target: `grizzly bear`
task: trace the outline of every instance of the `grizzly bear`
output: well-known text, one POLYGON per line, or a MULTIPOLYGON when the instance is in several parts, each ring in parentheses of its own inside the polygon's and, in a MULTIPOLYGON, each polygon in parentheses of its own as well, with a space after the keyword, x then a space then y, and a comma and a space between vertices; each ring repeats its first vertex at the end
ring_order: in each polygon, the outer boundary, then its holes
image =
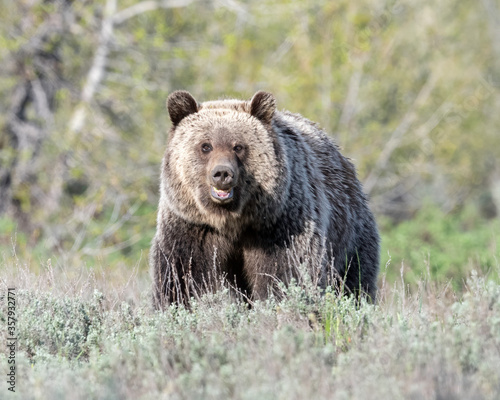
POLYGON ((161 168, 160 193, 156 232, 150 254, 154 285, 153 289, 155 305, 160 308, 172 303, 189 303, 190 297, 212 290, 224 279, 228 286, 236 289, 251 301, 267 298, 271 294, 278 294, 279 283, 289 284, 292 278, 299 279, 304 269, 315 278, 314 282, 324 288, 336 280, 344 292, 376 299, 376 282, 379 265, 379 237, 377 227, 352 163, 340 153, 339 148, 316 124, 297 114, 277 110, 274 95, 261 91, 257 92, 250 101, 224 100, 199 103, 187 91, 175 91, 168 97, 167 106, 172 124, 161 168))

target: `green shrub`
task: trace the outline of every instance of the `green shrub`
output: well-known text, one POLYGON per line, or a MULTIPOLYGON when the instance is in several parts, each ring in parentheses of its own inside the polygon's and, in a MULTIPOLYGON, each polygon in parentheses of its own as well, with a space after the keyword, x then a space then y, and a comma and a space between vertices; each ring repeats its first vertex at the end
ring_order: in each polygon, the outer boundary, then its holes
POLYGON ((464 281, 472 269, 477 269, 485 273, 498 271, 498 258, 500 254, 500 220, 487 221, 481 218, 473 207, 455 213, 445 214, 435 207, 426 205, 412 220, 402 222, 394 227, 388 220, 380 221, 382 236, 381 264, 385 264, 390 257, 391 264, 387 271, 387 281, 392 282, 400 279, 400 271, 403 264, 405 283, 415 284, 423 277, 428 277, 431 281, 443 283, 452 280, 453 286, 457 289, 462 288, 464 281))

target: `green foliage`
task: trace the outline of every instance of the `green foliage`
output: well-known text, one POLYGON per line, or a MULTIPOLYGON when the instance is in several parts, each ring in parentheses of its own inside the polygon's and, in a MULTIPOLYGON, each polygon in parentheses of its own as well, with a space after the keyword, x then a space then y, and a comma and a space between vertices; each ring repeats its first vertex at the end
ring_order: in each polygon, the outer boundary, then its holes
MULTIPOLYGON (((268 1, 227 3, 195 2, 185 7, 144 12, 115 26, 103 74, 93 98, 84 107, 88 113, 84 128, 77 136, 68 131, 71 120, 81 103, 81 91, 88 82, 88 73, 95 59, 106 1, 79 2, 43 2, 0 4, 3 16, 1 56, 10 67, 0 74, 1 107, 7 116, 16 90, 40 72, 31 54, 20 48, 49 26, 50 19, 67 18, 64 32, 52 30, 43 44, 57 56, 62 77, 55 94, 53 122, 44 122, 32 104, 30 114, 46 131, 40 151, 29 150, 19 156, 19 181, 13 179, 13 199, 22 216, 10 215, 28 226, 20 226, 32 244, 41 238, 52 251, 61 242, 67 252, 75 233, 82 230, 87 218, 105 219, 120 198, 130 208, 139 199, 152 209, 157 203, 159 165, 169 127, 164 98, 174 89, 189 89, 200 101, 222 97, 248 98, 259 88, 275 92, 279 106, 313 119, 339 140, 347 155, 354 157, 362 180, 374 173, 379 177, 370 189, 373 208, 380 215, 410 215, 427 197, 444 210, 475 200, 476 191, 488 191, 495 178, 500 156, 498 102, 498 57, 486 19, 487 11, 482 4, 448 0, 438 4, 427 0, 416 5, 408 1, 373 2, 368 0, 349 1, 268 1), (409 122, 385 162, 379 160, 401 121, 409 122), (47 208, 43 199, 53 197, 57 205, 47 208), (419 102, 419 94, 427 84, 430 92, 419 102), (76 178, 81 186, 77 196, 71 188, 76 178), (34 226, 41 234, 29 239, 34 226), (30 179, 20 178, 28 167, 30 179), (22 70, 12 67, 17 63, 24 65, 22 70), (105 212, 88 213, 89 208, 105 212)), ((0 159, 3 165, 12 164, 15 152, 6 134, 0 138, 0 159)), ((136 4, 132 0, 119 2, 118 12, 136 4)), ((141 222, 143 232, 152 230, 151 218, 141 222)), ((113 244, 106 241, 98 243, 106 248, 113 244)), ((126 205, 118 216, 126 214, 126 205)))
MULTIPOLYGON (((314 289, 292 285, 280 300, 274 299, 249 305, 231 298, 231 292, 225 289, 193 301, 191 309, 172 306, 162 312, 151 311, 148 295, 137 302, 119 300, 118 292, 137 297, 138 287, 112 287, 110 280, 97 277, 71 280, 58 268, 35 276, 28 269, 21 270, 9 261, 0 266, 10 286, 17 286, 16 310, 18 337, 16 356, 18 395, 26 399, 72 398, 76 399, 183 398, 269 399, 276 398, 420 398, 424 397, 495 398, 500 395, 499 353, 500 339, 500 285, 475 272, 470 276, 463 296, 443 297, 440 288, 432 289, 423 281, 419 282, 422 291, 412 297, 399 285, 381 292, 378 305, 358 304, 351 298, 339 297, 330 292, 323 296, 314 289), (102 292, 95 289, 96 284, 105 286, 102 292)), ((6 321, 6 301, 0 303, 0 321, 6 321)), ((0 369, 7 370, 6 357, 0 357, 0 369)), ((0 291, 6 293, 6 281, 1 280, 0 291)))
POLYGON ((408 283, 414 284, 424 277, 433 281, 443 283, 451 280, 456 289, 463 287, 464 281, 472 269, 477 269, 489 274, 498 280, 498 271, 500 252, 500 220, 486 221, 480 217, 475 209, 471 207, 452 213, 444 214, 438 208, 428 205, 418 212, 413 219, 399 223, 395 226, 388 220, 381 220, 382 238, 382 265, 390 258, 391 264, 387 271, 387 279, 391 282, 397 280, 400 273, 400 268, 403 268, 404 280, 408 283))
MULTIPOLYGON (((59 298, 46 293, 42 294, 26 304, 22 302, 24 324, 19 326, 18 334, 20 339, 20 346, 32 357, 34 362, 49 356, 55 356, 70 359, 86 358, 91 348, 97 345, 100 338, 102 317, 101 306, 103 295, 96 291, 92 301, 88 302, 73 298, 59 298)), ((31 295, 30 291, 21 291, 17 294, 22 297, 31 295)))

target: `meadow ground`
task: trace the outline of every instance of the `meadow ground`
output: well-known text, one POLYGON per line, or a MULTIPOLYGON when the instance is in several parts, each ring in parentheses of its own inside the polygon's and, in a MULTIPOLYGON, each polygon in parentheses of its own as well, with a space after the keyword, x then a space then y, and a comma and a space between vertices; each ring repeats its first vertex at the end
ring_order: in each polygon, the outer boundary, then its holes
POLYGON ((154 312, 150 306, 150 282, 147 272, 119 266, 113 270, 82 268, 77 270, 52 267, 51 262, 43 263, 35 275, 31 267, 13 256, 2 263, 0 285, 0 325, 4 341, 13 332, 17 340, 15 347, 15 393, 8 391, 13 347, 1 346, 0 370, 3 377, 0 387, 0 398, 7 399, 333 399, 500 399, 500 287, 495 279, 473 272, 459 293, 450 285, 437 285, 424 278, 410 288, 402 281, 388 285, 383 276, 377 305, 356 306, 352 299, 336 297, 333 293, 320 294, 306 283, 286 289, 284 299, 256 303, 250 308, 223 289, 194 301, 191 310, 173 307, 163 312, 154 312), (8 331, 9 310, 15 314, 15 331, 8 331), (8 297, 15 296, 15 308, 8 309, 8 297))

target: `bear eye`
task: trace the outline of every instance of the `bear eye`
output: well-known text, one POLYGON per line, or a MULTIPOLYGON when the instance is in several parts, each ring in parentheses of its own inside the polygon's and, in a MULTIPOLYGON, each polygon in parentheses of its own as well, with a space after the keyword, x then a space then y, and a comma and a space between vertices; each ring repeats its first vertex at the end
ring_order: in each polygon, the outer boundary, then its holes
POLYGON ((207 153, 211 151, 212 150, 212 146, 210 144, 206 143, 204 143, 203 145, 202 143, 201 150, 205 153, 207 153))
POLYGON ((243 146, 239 145, 235 145, 237 146, 234 146, 233 150, 237 153, 241 152, 243 150, 243 146))

